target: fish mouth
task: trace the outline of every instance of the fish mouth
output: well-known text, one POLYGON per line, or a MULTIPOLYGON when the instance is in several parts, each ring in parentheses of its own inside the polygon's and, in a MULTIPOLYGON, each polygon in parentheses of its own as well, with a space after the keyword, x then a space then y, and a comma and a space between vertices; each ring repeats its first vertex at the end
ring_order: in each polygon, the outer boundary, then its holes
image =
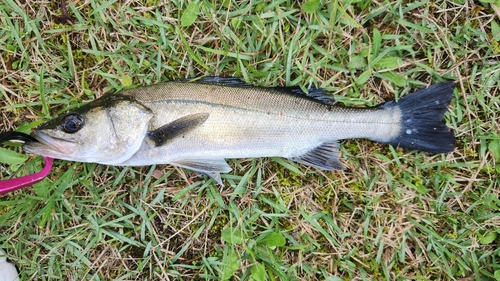
POLYGON ((56 152, 63 154, 71 154, 72 150, 67 146, 72 146, 68 144, 73 144, 76 142, 75 141, 54 137, 47 134, 39 131, 36 131, 31 134, 32 138, 33 136, 39 143, 37 144, 36 142, 32 142, 27 145, 32 146, 30 147, 44 146, 56 152))

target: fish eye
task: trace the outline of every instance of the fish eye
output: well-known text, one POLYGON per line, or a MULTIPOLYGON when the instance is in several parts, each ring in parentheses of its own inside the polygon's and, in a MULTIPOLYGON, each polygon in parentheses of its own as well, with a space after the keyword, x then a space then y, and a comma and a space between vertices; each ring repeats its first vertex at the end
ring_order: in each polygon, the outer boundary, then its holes
POLYGON ((67 133, 75 133, 79 131, 83 126, 83 118, 80 116, 76 114, 69 114, 64 117, 62 121, 62 129, 67 133))

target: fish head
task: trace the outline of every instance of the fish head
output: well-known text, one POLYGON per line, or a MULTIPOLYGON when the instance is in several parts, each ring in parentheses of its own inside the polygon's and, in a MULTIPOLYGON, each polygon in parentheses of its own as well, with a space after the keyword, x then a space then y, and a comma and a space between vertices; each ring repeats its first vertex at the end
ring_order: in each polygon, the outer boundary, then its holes
POLYGON ((132 98, 124 95, 106 95, 79 108, 51 120, 37 128, 31 135, 38 141, 26 142, 23 148, 26 152, 59 159, 83 162, 92 162, 106 164, 117 165, 133 156, 139 149, 147 134, 150 122, 153 117, 152 111, 132 98))

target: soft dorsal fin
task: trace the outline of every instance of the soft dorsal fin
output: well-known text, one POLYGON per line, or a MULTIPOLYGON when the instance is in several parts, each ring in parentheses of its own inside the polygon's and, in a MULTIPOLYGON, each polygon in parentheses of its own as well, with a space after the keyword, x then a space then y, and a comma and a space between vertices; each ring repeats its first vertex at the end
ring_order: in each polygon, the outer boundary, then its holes
POLYGON ((343 164, 339 161, 339 145, 338 140, 334 142, 328 142, 321 145, 302 155, 290 158, 291 160, 310 166, 325 170, 341 170, 345 168, 343 164))
POLYGON ((153 140, 156 146, 160 146, 175 138, 188 132, 192 130, 198 126, 202 124, 208 119, 209 115, 208 113, 197 113, 182 117, 160 127, 152 131, 148 132, 148 137, 153 140))
POLYGON ((335 100, 333 96, 330 92, 325 89, 321 88, 311 87, 307 89, 308 93, 305 93, 300 87, 296 86, 292 86, 288 87, 277 87, 273 89, 281 91, 290 94, 298 95, 304 97, 304 96, 313 100, 316 101, 329 105, 333 105, 335 102, 335 100))
POLYGON ((299 86, 273 87, 267 87, 257 86, 247 83, 239 78, 229 77, 201 77, 203 78, 183 79, 180 80, 195 83, 217 84, 232 87, 252 87, 269 88, 270 90, 277 91, 282 93, 294 95, 299 96, 303 98, 305 97, 328 105, 332 105, 335 101, 333 95, 328 91, 322 88, 318 88, 313 86, 307 89, 307 93, 302 90, 299 86))

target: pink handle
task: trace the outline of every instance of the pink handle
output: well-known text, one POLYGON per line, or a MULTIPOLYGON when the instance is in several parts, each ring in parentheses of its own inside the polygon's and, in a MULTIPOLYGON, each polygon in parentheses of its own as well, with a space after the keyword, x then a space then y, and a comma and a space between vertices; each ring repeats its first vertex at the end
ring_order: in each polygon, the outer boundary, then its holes
POLYGON ((52 167, 52 162, 53 162, 52 158, 47 157, 43 157, 44 161, 44 167, 41 171, 34 174, 6 180, 0 180, 0 194, 5 194, 19 189, 25 187, 30 186, 42 180, 49 174, 52 167))

